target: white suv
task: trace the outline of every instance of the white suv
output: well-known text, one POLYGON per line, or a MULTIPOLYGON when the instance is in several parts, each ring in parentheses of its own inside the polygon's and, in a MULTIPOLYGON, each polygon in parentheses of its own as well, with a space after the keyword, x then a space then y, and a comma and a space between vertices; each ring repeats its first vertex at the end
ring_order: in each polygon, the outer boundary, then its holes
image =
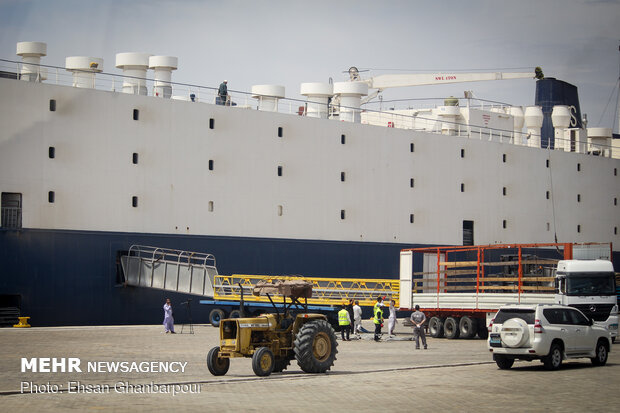
POLYGON ((541 304, 535 305, 515 305, 502 306, 489 325, 488 349, 493 353, 493 358, 500 369, 509 369, 513 364, 515 359, 526 360, 540 359, 547 370, 554 370, 560 367, 563 359, 589 357, 594 365, 605 365, 611 346, 610 333, 605 329, 596 325, 578 310, 570 306, 541 304))

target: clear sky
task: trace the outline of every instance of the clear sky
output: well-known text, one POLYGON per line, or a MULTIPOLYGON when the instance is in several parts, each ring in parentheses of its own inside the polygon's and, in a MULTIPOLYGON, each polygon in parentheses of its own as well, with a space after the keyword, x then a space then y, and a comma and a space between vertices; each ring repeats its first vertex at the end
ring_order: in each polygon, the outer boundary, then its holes
MULTIPOLYGON (((466 0, 404 1, 292 0, 252 1, 230 0, 0 0, 0 58, 15 59, 15 46, 18 41, 45 41, 48 45, 48 56, 43 59, 44 64, 64 66, 64 57, 80 55, 104 58, 104 72, 121 73, 114 66, 116 52, 146 52, 158 55, 170 55, 179 57, 179 68, 173 75, 174 81, 217 87, 224 78, 229 79, 229 89, 247 91, 255 84, 278 84, 286 86, 286 97, 300 98, 299 83, 345 79, 343 72, 351 66, 375 69, 362 75, 400 73, 404 71, 531 70, 540 65, 546 75, 578 85, 582 112, 588 114, 590 126, 612 127, 615 118, 617 94, 612 94, 619 78, 620 56, 620 0, 466 0)), ((534 80, 457 84, 438 87, 418 87, 384 91, 384 98, 463 96, 463 90, 473 90, 477 97, 530 106, 534 99, 534 80)))

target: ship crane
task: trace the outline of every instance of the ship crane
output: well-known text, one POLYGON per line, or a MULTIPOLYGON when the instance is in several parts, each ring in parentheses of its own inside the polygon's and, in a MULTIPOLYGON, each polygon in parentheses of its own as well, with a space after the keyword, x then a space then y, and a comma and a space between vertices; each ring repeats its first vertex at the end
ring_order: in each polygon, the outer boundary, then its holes
POLYGON ((430 73, 408 74, 388 74, 371 77, 367 79, 361 79, 358 69, 352 66, 348 71, 351 81, 360 81, 367 84, 369 89, 376 89, 360 103, 366 103, 374 98, 385 89, 391 88, 430 85, 497 80, 505 80, 529 78, 542 79, 544 76, 540 67, 536 67, 534 75, 530 72, 484 72, 462 73, 430 73))

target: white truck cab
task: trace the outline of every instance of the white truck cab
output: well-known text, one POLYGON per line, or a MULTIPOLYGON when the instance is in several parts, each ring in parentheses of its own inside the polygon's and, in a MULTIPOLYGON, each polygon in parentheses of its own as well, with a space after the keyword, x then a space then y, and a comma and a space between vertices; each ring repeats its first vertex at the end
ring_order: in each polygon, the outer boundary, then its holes
POLYGON ((570 306, 578 309, 597 324, 608 330, 613 342, 618 334, 618 310, 614 270, 612 261, 596 259, 598 260, 562 260, 558 262, 556 270, 556 288, 555 303, 570 306))

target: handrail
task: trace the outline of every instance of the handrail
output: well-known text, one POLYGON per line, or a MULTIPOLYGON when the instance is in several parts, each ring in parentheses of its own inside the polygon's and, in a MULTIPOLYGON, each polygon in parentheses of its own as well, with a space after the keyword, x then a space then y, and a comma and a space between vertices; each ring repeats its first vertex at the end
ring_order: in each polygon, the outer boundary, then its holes
POLYGON ((134 244, 129 247, 128 255, 150 260, 152 262, 164 261, 180 263, 183 256, 187 257, 187 265, 192 266, 196 265, 204 268, 209 267, 216 268, 216 260, 213 254, 206 253, 192 252, 191 255, 188 251, 141 245, 134 244))

